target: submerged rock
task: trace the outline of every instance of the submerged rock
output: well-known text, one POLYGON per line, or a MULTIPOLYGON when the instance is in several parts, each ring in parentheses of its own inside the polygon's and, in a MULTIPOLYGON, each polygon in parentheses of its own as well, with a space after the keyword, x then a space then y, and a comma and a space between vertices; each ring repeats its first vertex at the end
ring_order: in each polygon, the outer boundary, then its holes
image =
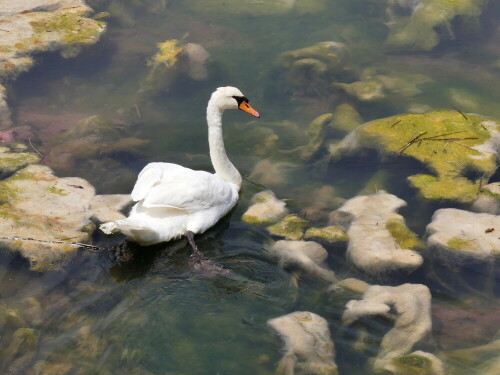
POLYGON ((401 270, 412 271, 421 266, 423 259, 419 253, 413 250, 420 248, 422 244, 416 235, 407 228, 403 217, 395 212, 401 207, 405 206, 406 202, 393 195, 383 192, 376 194, 356 197, 349 200, 341 207, 330 214, 330 224, 338 226, 346 232, 349 238, 347 254, 356 266, 371 274, 379 274, 395 270, 401 270))
POLYGON ((444 375, 444 366, 441 360, 433 354, 425 352, 419 350, 412 353, 395 358, 386 366, 385 370, 390 372, 395 375, 406 375, 410 374, 421 375, 444 375))
POLYGON ((487 0, 468 0, 454 1, 432 0, 378 0, 387 4, 386 13, 389 19, 387 23, 390 33, 386 43, 392 48, 400 50, 427 51, 436 47, 443 38, 450 39, 454 39, 453 25, 460 24, 463 28, 467 23, 472 24, 479 22, 478 19, 482 12, 487 0), (456 22, 459 18, 462 22, 456 22))
POLYGON ((4 177, 13 173, 27 166, 27 165, 36 163, 40 161, 39 155, 33 153, 21 151, 13 150, 12 147, 0 147, 0 176, 4 177))
POLYGON ((334 226, 329 226, 321 228, 308 228, 304 235, 304 239, 308 239, 313 238, 321 239, 325 241, 333 243, 334 242, 344 242, 348 241, 348 237, 345 232, 338 227, 334 226))
POLYGON ((327 267, 324 263, 327 258, 328 254, 325 248, 316 242, 310 241, 295 241, 279 240, 268 249, 271 254, 279 259, 279 265, 282 267, 295 267, 311 275, 330 283, 335 282, 336 278, 334 272, 327 268, 327 267))
POLYGON ((11 115, 10 110, 7 104, 6 99, 6 90, 4 86, 0 84, 0 129, 7 129, 12 126, 11 115))
POLYGON ((253 196, 250 203, 252 204, 242 216, 242 220, 248 224, 267 225, 275 223, 287 215, 288 213, 285 202, 278 200, 272 191, 268 190, 257 193, 253 196))
POLYGON ((275 224, 268 227, 267 228, 270 233, 274 235, 284 237, 291 240, 300 240, 303 236, 305 232, 308 225, 308 221, 301 218, 294 214, 285 216, 282 220, 275 224))
POLYGON ((362 300, 352 300, 348 302, 342 319, 345 325, 349 325, 362 318, 367 317, 381 316, 394 321, 394 326, 383 338, 380 345, 380 350, 373 364, 375 372, 390 371, 396 374, 393 361, 410 352, 412 348, 426 338, 430 334, 432 326, 431 315, 431 295, 429 290, 426 286, 419 284, 404 284, 396 287, 375 285, 369 287, 363 295, 362 300))
POLYGON ((438 257, 446 261, 446 264, 453 264, 464 265, 470 263, 470 261, 494 261, 500 257, 500 242, 499 238, 500 226, 500 216, 497 216, 484 213, 477 213, 456 209, 448 208, 450 209, 440 209, 435 212, 433 216, 432 221, 427 227, 428 238, 427 243, 430 249, 433 249, 438 257))
POLYGON ((182 44, 179 40, 173 39, 158 44, 158 51, 150 60, 148 64, 151 68, 150 73, 141 85, 141 92, 147 92, 168 91, 175 79, 182 74, 186 75, 192 79, 197 81, 206 80, 208 76, 207 66, 210 56, 204 47, 199 44, 192 43, 182 44))
POLYGON ((472 114, 466 114, 450 110, 441 110, 422 114, 412 114, 400 115, 372 121, 364 124, 348 135, 340 144, 330 148, 333 157, 341 157, 362 147, 373 148, 391 157, 407 156, 413 158, 426 165, 433 174, 424 173, 408 177, 409 183, 418 190, 425 199, 448 199, 466 203, 474 201, 481 184, 488 181, 497 168, 498 147, 500 142, 499 123, 488 118, 472 114))
POLYGON ((318 315, 310 312, 300 312, 300 311, 269 320, 267 324, 279 335, 284 342, 284 347, 285 353, 278 365, 276 372, 279 374, 288 375, 296 373, 310 374, 338 375, 337 367, 334 361, 335 353, 334 344, 331 338, 327 321, 318 315))
POLYGON ((472 209, 477 212, 486 213, 494 215, 500 214, 500 182, 496 182, 484 186, 481 188, 477 197, 472 206, 472 209))

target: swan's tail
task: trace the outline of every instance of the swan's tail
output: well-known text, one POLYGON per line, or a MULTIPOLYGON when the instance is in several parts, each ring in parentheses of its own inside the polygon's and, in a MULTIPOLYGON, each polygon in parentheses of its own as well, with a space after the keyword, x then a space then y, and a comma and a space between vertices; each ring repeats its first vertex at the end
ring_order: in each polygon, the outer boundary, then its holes
POLYGON ((157 232, 150 228, 140 225, 135 224, 125 219, 126 220, 120 220, 116 222, 109 222, 101 224, 99 228, 103 232, 108 235, 113 234, 120 232, 128 238, 133 241, 142 245, 149 245, 154 244, 160 242, 158 236, 157 232))

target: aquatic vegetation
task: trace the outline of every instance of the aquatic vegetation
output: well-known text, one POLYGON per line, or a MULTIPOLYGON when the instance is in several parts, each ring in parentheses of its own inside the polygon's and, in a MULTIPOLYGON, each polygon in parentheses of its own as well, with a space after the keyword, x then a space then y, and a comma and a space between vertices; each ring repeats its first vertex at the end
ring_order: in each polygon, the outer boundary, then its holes
POLYGON ((8 147, 0 147, 0 176, 9 175, 27 166, 27 165, 36 163, 40 161, 40 156, 34 153, 28 152, 18 152, 8 147))
POLYGON ((284 237, 291 240, 300 240, 303 236, 306 230, 308 225, 308 221, 294 214, 291 214, 286 216, 280 221, 266 228, 272 234, 278 236, 284 237))
POLYGON ((344 242, 348 241, 348 236, 339 227, 333 226, 329 226, 321 228, 308 228, 305 233, 303 238, 306 239, 316 238, 317 239, 321 239, 325 241, 333 243, 334 242, 344 242))

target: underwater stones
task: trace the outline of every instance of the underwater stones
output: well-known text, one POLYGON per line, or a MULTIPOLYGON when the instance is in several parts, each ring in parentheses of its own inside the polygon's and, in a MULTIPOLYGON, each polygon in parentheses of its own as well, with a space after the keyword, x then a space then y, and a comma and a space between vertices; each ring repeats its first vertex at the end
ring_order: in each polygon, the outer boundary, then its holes
POLYGON ((5 176, 13 173, 27 166, 27 165, 36 163, 40 161, 40 157, 36 154, 28 152, 17 151, 11 147, 0 147, 0 176, 5 176))
POLYGON ((425 352, 419 350, 407 355, 405 355, 395 358, 389 363, 386 365, 385 370, 390 372, 395 375, 406 375, 410 374, 419 375, 444 375, 444 367, 441 360, 433 354, 425 352))
POLYGON ((500 182, 496 182, 483 186, 479 192, 477 198, 472 205, 472 209, 477 212, 486 213, 494 215, 500 214, 500 182))
POLYGON ((361 145, 372 148, 392 157, 410 157, 424 164, 432 173, 419 174, 408 177, 409 184, 418 189, 422 197, 429 199, 446 199, 467 203, 475 200, 481 184, 488 180, 497 167, 498 146, 500 142, 499 129, 500 124, 488 118, 472 114, 463 114, 458 111, 448 110, 441 110, 422 114, 405 114, 376 120, 363 124, 345 138, 337 148, 329 151, 337 154, 355 150, 361 145))
POLYGON ((308 221, 303 219, 298 216, 294 214, 291 214, 286 216, 280 221, 273 225, 266 228, 272 234, 278 236, 284 237, 291 240, 300 240, 303 236, 305 232, 308 225, 308 221))
POLYGON ((273 161, 269 159, 263 159, 256 163, 249 176, 249 179, 256 181, 264 185, 281 185, 286 183, 287 179, 287 175, 288 169, 295 166, 294 164, 287 162, 281 162, 273 161))
POLYGON ((97 42, 100 36, 105 30, 105 23, 86 17, 92 11, 83 0, 61 0, 57 1, 47 0, 26 0, 16 1, 2 0, 0 10, 0 23, 2 27, 2 38, 0 42, 0 77, 12 78, 29 69, 33 64, 32 54, 41 52, 60 50, 64 57, 73 57, 81 47, 97 42))
POLYGON ((344 103, 336 107, 330 126, 333 129, 343 134, 346 134, 352 131, 364 121, 361 116, 353 106, 344 103))
POLYGON ((365 317, 381 316, 394 321, 394 326, 383 338, 380 345, 380 350, 373 364, 375 371, 391 370, 394 365, 393 360, 410 352, 413 347, 424 339, 430 334, 432 326, 431 315, 431 295, 429 290, 425 285, 417 284, 404 284, 396 287, 375 285, 370 286, 363 295, 362 300, 352 300, 348 302, 342 319, 344 324, 349 325, 365 317))
MULTIPOLYGON (((7 234, 12 237, 34 238, 44 240, 52 240, 82 242, 87 241, 92 230, 90 203, 95 194, 94 189, 87 181, 75 177, 57 178, 49 167, 38 165, 31 165, 15 173, 7 179, 0 181, 0 199, 2 203, 0 207, 0 233, 7 234)), ((2 241, 2 247, 18 251, 25 257, 29 259, 33 270, 45 270, 55 268, 65 259, 75 252, 75 248, 67 245, 43 243, 28 241, 2 241)))
POLYGON ((91 209, 93 214, 92 218, 100 222, 105 222, 114 221, 126 218, 126 216, 120 212, 133 202, 129 194, 114 194, 112 195, 98 195, 94 196, 90 204, 91 209))
POLYGON ((334 226, 326 226, 328 227, 318 228, 313 227, 306 230, 303 239, 309 239, 314 238, 323 240, 331 243, 338 242, 344 242, 348 241, 348 237, 345 232, 338 227, 334 226))
POLYGON ((457 24, 456 20, 460 18, 462 27, 473 20, 476 22, 480 15, 487 0, 463 0, 459 1, 437 0, 382 0, 381 2, 387 3, 386 13, 389 19, 387 23, 390 30, 386 43, 389 47, 399 50, 428 51, 436 47, 443 38, 450 39, 454 39, 453 25, 457 24))
POLYGON ((477 213, 456 209, 450 208, 448 209, 440 209, 435 212, 432 218, 432 222, 427 226, 427 232, 428 236, 427 243, 429 247, 435 251, 436 255, 446 261, 447 264, 451 261, 459 265, 463 265, 468 263, 473 260, 478 261, 491 261, 497 259, 500 255, 500 241, 499 237, 500 223, 500 216, 497 216, 484 213, 477 213))
POLYGON ((11 115, 10 110, 7 104, 6 99, 6 90, 4 86, 0 84, 0 129, 6 129, 12 126, 11 115))
POLYGON ((271 319, 266 323, 283 339, 285 353, 279 363, 276 371, 278 374, 291 375, 295 373, 302 374, 338 375, 337 367, 334 361, 335 353, 334 344, 331 338, 327 321, 318 315, 310 312, 303 312, 299 311, 290 314, 271 319))
POLYGON ((421 266, 423 259, 419 253, 413 250, 418 248, 422 245, 415 234, 406 227, 403 217, 395 212, 401 207, 405 206, 406 202, 393 195, 383 192, 365 196, 358 196, 347 201, 337 210, 330 213, 330 224, 338 226, 345 231, 349 239, 347 254, 356 266, 371 274, 378 274, 396 270, 412 271, 421 266))
POLYGON ((297 268, 307 273, 312 276, 317 277, 327 282, 331 283, 337 281, 334 272, 327 268, 327 267, 324 263, 328 255, 326 249, 318 243, 311 241, 296 241, 280 240, 273 244, 269 249, 270 254, 271 254, 279 259, 279 265, 282 267, 292 267, 297 268))
POLYGON ((279 63, 287 70, 286 79, 292 90, 296 95, 301 96, 305 94, 318 94, 318 92, 326 93, 330 90, 329 85, 343 69, 349 58, 350 53, 346 45, 340 42, 330 41, 326 41, 307 47, 301 49, 284 52, 279 57, 279 63))
POLYGON ((158 44, 158 51, 147 63, 151 67, 151 71, 141 85, 141 92, 149 92, 168 91, 176 78, 180 75, 184 74, 194 80, 200 81, 208 78, 207 66, 210 56, 204 47, 199 44, 192 43, 182 44, 179 40, 173 39, 158 44))
POLYGON ((333 86, 341 89, 350 95, 361 101, 368 101, 366 102, 376 101, 385 98, 385 96, 382 83, 375 80, 366 80, 364 81, 359 81, 351 83, 334 83, 333 86))
POLYGON ((346 278, 336 283, 329 288, 329 290, 333 290, 334 291, 338 289, 338 287, 345 289, 354 293, 358 293, 361 294, 365 293, 370 286, 370 284, 366 283, 366 282, 359 279, 353 278, 346 278))
POLYGON ((268 190, 257 193, 251 198, 251 205, 242 216, 242 219, 245 223, 257 225, 268 225, 277 222, 288 214, 288 210, 285 206, 287 205, 282 201, 277 199, 273 192, 268 190))

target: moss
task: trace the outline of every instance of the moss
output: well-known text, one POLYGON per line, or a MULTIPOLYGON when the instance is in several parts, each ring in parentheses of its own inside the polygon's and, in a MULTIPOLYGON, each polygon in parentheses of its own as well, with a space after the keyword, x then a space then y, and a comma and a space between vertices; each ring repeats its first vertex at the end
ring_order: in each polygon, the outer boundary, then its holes
POLYGON ((30 164, 36 163, 40 161, 40 157, 38 155, 31 153, 0 152, 0 173, 6 174, 8 173, 12 173, 30 164))
POLYGON ((105 23, 92 19, 87 18, 74 14, 49 14, 47 17, 47 12, 40 12, 40 15, 35 12, 31 16, 39 18, 30 22, 36 36, 42 36, 47 33, 57 33, 62 36, 62 41, 69 44, 84 44, 93 43, 105 26, 105 23))
POLYGON ((301 218, 296 215, 287 215, 283 220, 267 228, 270 233, 279 236, 285 237, 291 240, 300 240, 303 236, 309 222, 301 218))
POLYGON ((68 194, 65 190, 58 188, 54 187, 56 186, 50 186, 52 187, 48 187, 47 189, 50 193, 62 196, 67 196, 68 194))
POLYGON ((151 66, 156 66, 162 64, 171 67, 175 66, 178 61, 178 55, 182 52, 182 48, 178 40, 172 39, 174 40, 168 40, 162 43, 157 44, 159 50, 147 64, 151 66))
POLYGON ((349 240, 348 236, 339 228, 335 226, 330 226, 322 228, 310 228, 306 231, 304 235, 304 239, 315 238, 319 238, 331 243, 336 242, 344 242, 349 240))
POLYGON ((430 199, 450 199, 462 202, 470 202, 476 199, 479 184, 492 175, 496 168, 496 154, 488 151, 488 147, 480 148, 475 146, 480 146, 490 141, 493 132, 498 132, 499 124, 480 116, 469 114, 465 116, 457 111, 441 110, 423 114, 410 114, 391 117, 370 122, 359 128, 358 134, 362 143, 366 145, 396 156, 404 155, 415 159, 426 165, 435 175, 418 175, 409 177, 410 183, 419 190, 424 197, 430 199), (472 170, 478 177, 473 181, 465 177, 472 170), (416 137, 420 137, 423 141, 410 143, 416 137))
POLYGON ((480 189, 480 194, 483 194, 487 196, 495 199, 496 200, 500 200, 500 194, 494 193, 488 189, 487 188, 484 188, 480 189))
POLYGON ((400 370, 396 373, 403 375, 430 375, 433 373, 431 367, 432 365, 429 359, 420 356, 414 355, 406 355, 394 359, 393 364, 400 370))
POLYGON ((398 215, 397 217, 389 218, 385 223, 386 228, 394 239, 401 249, 416 249, 423 248, 423 243, 419 239, 417 235, 410 230, 408 228, 404 223, 403 219, 398 215))
POLYGON ((467 240, 460 238, 455 237, 448 240, 447 245, 451 248, 458 250, 462 250, 471 251, 477 250, 477 245, 472 241, 467 240))

